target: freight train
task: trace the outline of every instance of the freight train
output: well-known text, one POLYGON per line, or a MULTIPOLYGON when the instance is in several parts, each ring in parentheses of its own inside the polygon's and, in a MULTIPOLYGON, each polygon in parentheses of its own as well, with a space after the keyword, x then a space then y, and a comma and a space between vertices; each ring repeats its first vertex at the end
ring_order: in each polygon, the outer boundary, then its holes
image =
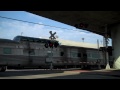
POLYGON ((87 68, 85 67, 89 68, 93 67, 99 64, 100 66, 104 66, 106 65, 106 61, 104 57, 105 57, 103 52, 99 50, 96 44, 91 44, 82 42, 80 43, 70 41, 60 40, 52 40, 43 38, 39 38, 24 36, 15 36, 13 40, 7 39, 0 39, 0 71, 6 71, 6 68, 9 67, 14 67, 21 68, 30 67, 49 68, 52 62, 53 68, 67 68, 76 67, 87 68))

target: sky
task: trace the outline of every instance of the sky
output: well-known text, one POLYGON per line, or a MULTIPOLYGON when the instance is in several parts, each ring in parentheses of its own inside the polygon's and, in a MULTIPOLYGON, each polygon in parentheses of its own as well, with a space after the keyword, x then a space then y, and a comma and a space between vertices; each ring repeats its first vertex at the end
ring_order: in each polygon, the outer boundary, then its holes
MULTIPOLYGON (((99 40, 99 44, 103 44, 103 36, 97 34, 84 30, 80 29, 76 29, 75 27, 67 25, 47 18, 40 16, 24 11, 0 11, 0 38, 11 39, 18 35, 34 37, 41 38, 49 38, 50 36, 49 30, 50 31, 52 31, 52 33, 56 32, 55 36, 59 37, 58 38, 58 39, 69 40, 79 42, 83 42, 83 37, 85 43, 90 43, 97 44, 97 40, 99 40), (33 22, 31 23, 27 23, 29 22, 33 22), (25 21, 26 21, 28 22, 24 22, 25 21)), ((108 45, 111 45, 111 39, 108 40, 110 40, 108 45)))

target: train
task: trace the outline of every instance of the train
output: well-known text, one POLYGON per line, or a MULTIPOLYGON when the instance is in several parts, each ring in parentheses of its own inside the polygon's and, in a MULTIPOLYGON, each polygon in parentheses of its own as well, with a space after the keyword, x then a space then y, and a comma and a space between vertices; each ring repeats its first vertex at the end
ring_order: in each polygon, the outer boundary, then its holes
POLYGON ((44 68, 50 68, 52 64, 52 68, 75 68, 79 67, 83 69, 87 68, 91 68, 99 65, 101 67, 105 67, 106 64, 105 55, 97 46, 97 44, 92 44, 81 42, 77 42, 61 40, 53 40, 42 38, 37 38, 33 37, 23 36, 17 35, 19 36, 15 36, 13 40, 9 39, 5 39, 1 38, 0 41, 0 71, 5 72, 8 67, 19 68, 25 68, 30 67, 35 68, 33 67, 44 68))

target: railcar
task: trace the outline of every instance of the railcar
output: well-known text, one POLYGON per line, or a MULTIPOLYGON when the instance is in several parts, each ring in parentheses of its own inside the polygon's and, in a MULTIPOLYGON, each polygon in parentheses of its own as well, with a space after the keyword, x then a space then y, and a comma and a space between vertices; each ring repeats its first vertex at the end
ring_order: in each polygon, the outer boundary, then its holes
POLYGON ((23 36, 16 36, 13 40, 7 39, 0 39, 0 69, 1 71, 5 71, 7 66, 8 67, 21 68, 30 67, 35 68, 33 67, 45 68, 49 68, 49 67, 52 62, 53 68, 66 68, 77 67, 86 68, 90 68, 99 64, 101 66, 105 66, 106 64, 106 63, 103 52, 98 50, 97 45, 90 46, 92 45, 90 44, 86 45, 85 43, 80 43, 64 41, 54 40, 39 38, 23 36), (57 47, 56 44, 55 44, 57 41, 57 47))

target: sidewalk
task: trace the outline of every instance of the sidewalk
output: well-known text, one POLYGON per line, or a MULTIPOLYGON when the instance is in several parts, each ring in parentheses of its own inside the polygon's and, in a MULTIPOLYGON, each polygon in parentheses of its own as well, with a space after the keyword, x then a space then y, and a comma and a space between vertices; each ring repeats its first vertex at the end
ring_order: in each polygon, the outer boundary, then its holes
POLYGON ((116 77, 120 77, 120 69, 104 69, 100 70, 94 70, 93 72, 97 73, 95 74, 108 75, 116 77))

